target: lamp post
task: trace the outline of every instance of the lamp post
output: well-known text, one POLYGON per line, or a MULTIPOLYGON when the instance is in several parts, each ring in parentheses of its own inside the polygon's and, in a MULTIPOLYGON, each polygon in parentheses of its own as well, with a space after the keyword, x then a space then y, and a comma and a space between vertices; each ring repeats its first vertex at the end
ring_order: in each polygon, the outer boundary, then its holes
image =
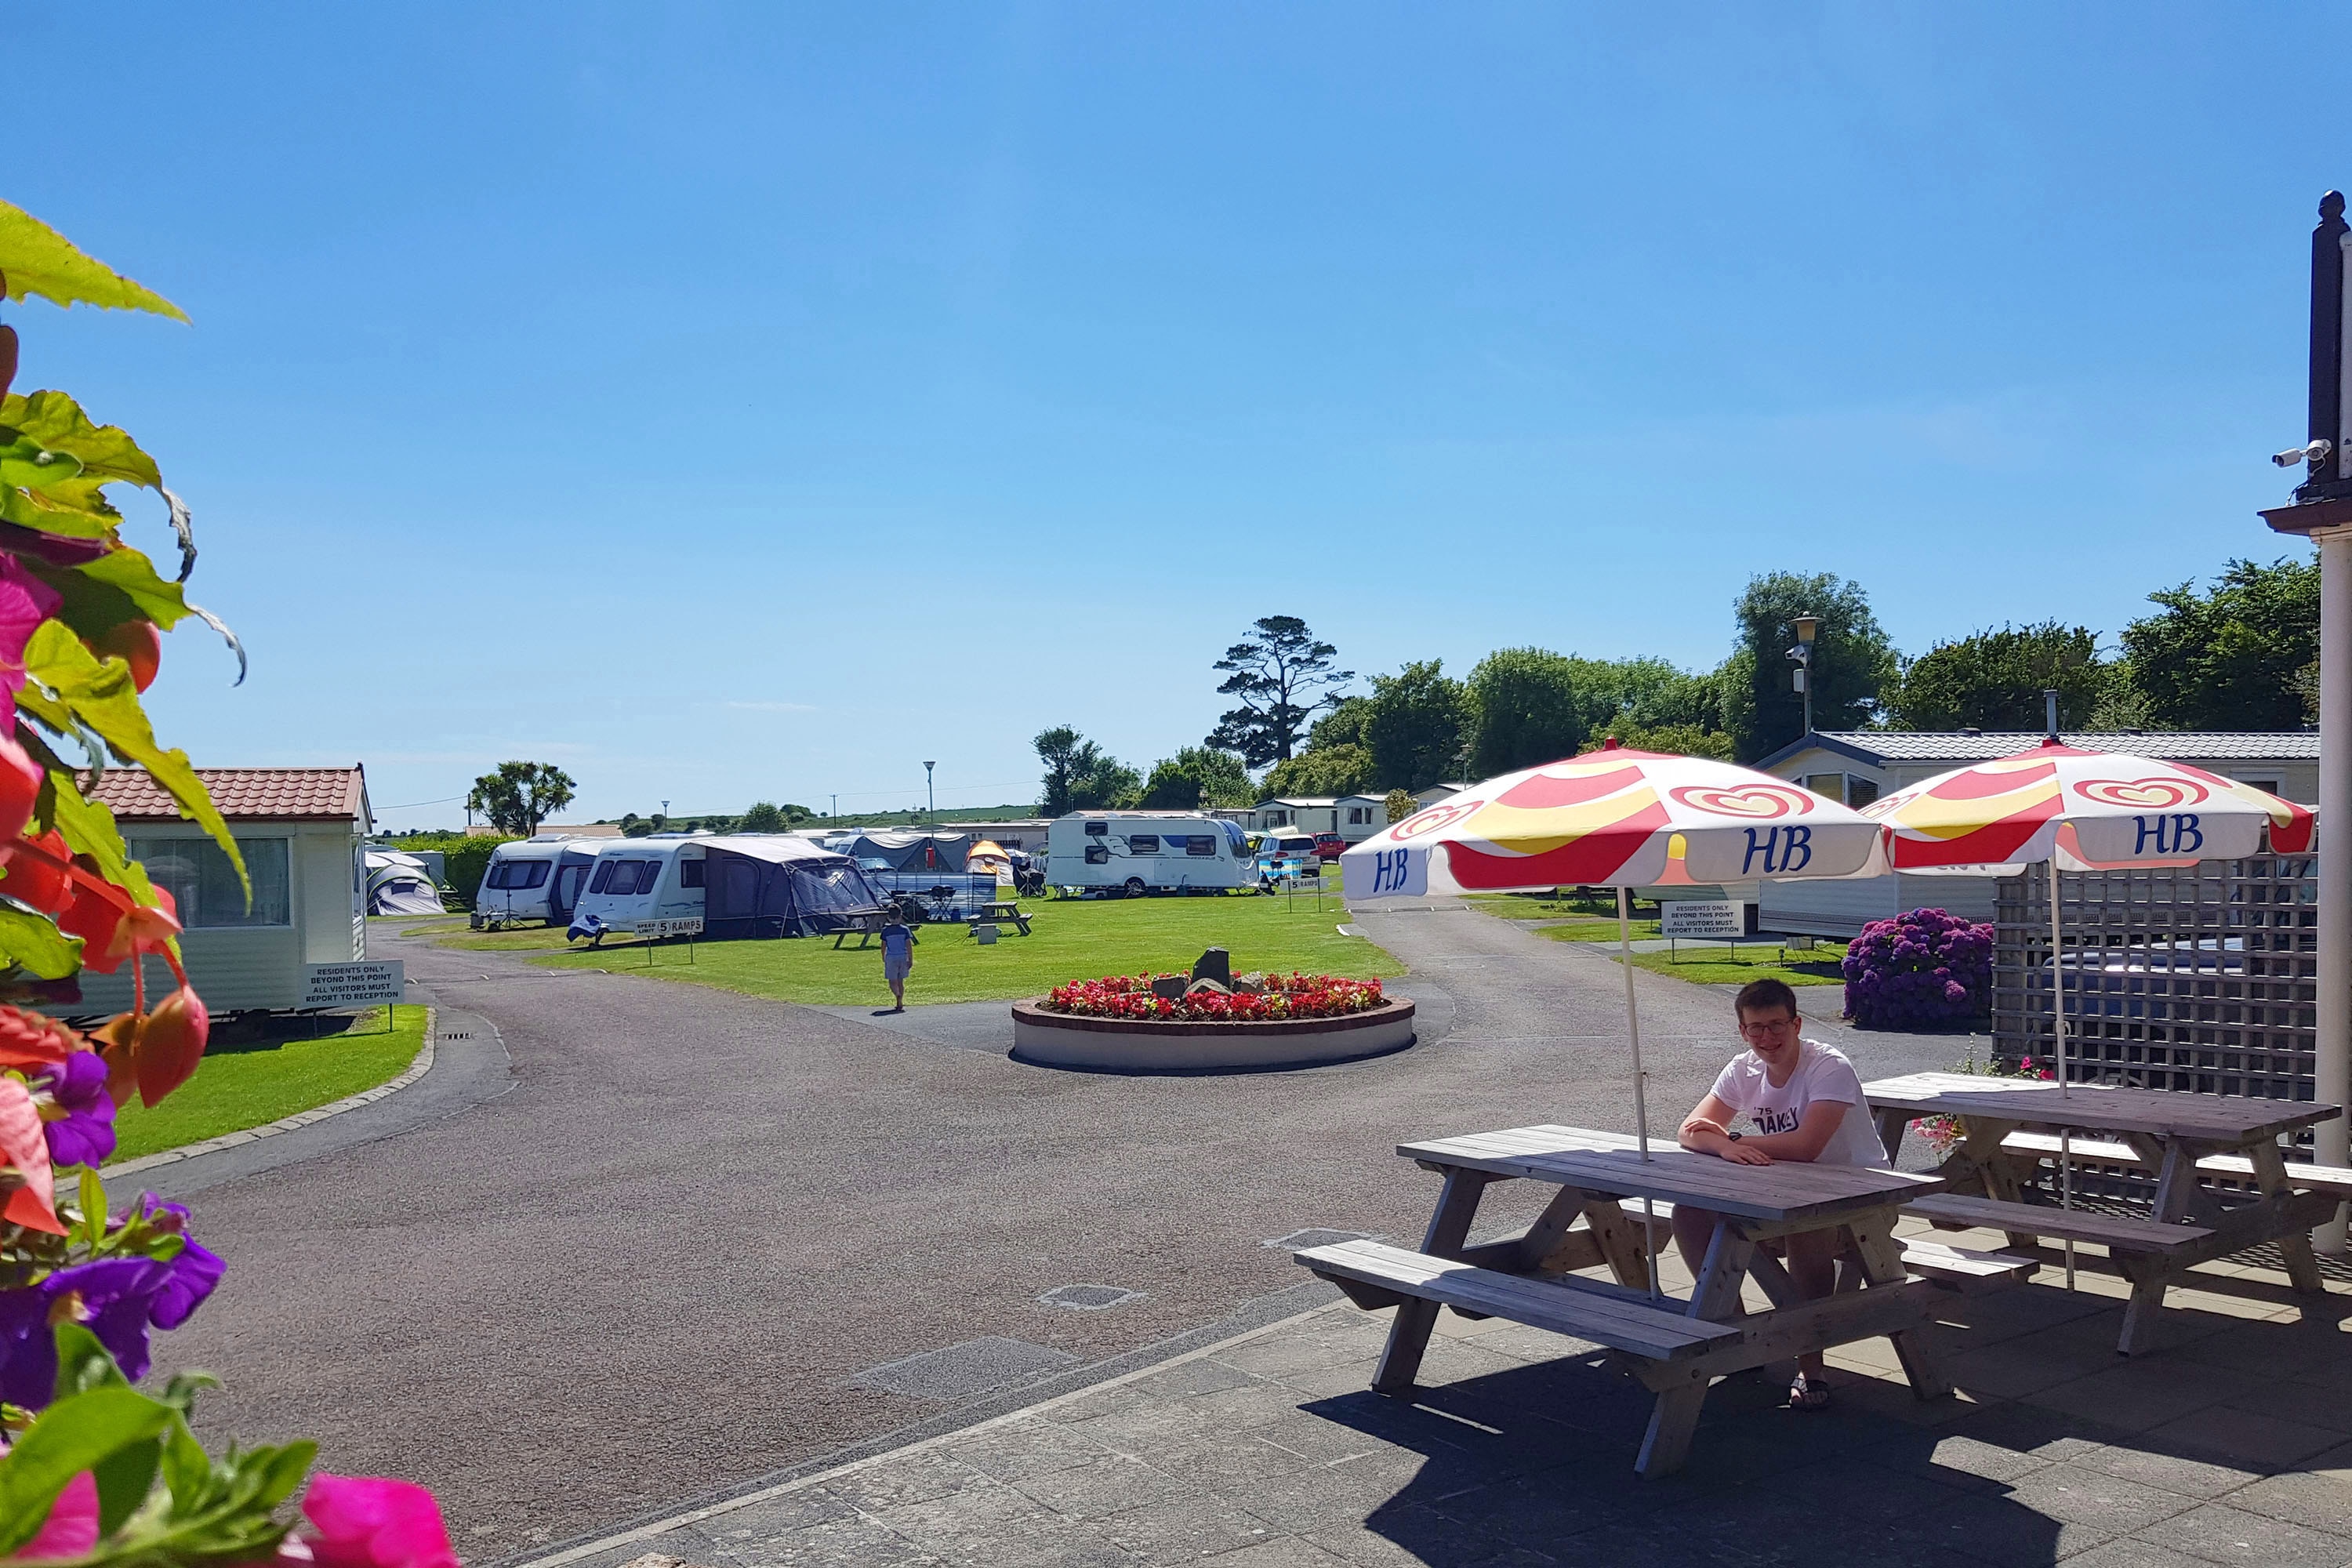
POLYGON ((1803 736, 1810 736, 1813 731, 1811 682, 1810 679, 1810 668, 1821 618, 1806 614, 1791 618, 1799 643, 1786 656, 1797 665, 1792 678, 1794 688, 1801 696, 1803 708, 1803 736))
MULTIPOLYGON (((2321 569, 2319 833, 2316 848, 2315 1096, 2319 1102, 2341 1104, 2352 1098, 2352 835, 2345 826, 2352 822, 2352 449, 2347 376, 2352 366, 2351 226, 2345 221, 2345 196, 2331 190, 2323 198, 2312 239, 2307 445, 2275 455, 2278 466, 2305 465, 2305 477, 2289 505, 2260 513, 2273 531, 2304 535, 2316 545, 2321 569)), ((2322 1164, 2343 1165, 2347 1155, 2347 1125, 2341 1117, 2314 1127, 2315 1160, 2322 1164)), ((2345 1251, 2347 1232, 2341 1207, 2334 1220, 2314 1231, 2315 1245, 2331 1253, 2345 1251)))
POLYGON ((933 771, 936 765, 935 761, 928 760, 924 762, 927 776, 927 818, 929 826, 936 827, 936 809, 935 792, 933 788, 933 771))

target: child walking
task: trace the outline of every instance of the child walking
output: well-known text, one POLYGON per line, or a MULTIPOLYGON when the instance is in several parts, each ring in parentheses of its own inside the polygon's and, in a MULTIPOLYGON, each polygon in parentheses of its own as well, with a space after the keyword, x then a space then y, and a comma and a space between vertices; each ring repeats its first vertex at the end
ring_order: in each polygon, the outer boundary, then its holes
POLYGON ((900 1013, 905 1012, 904 987, 913 963, 912 949, 918 940, 908 926, 894 918, 881 931, 885 979, 894 997, 894 1006, 885 1012, 900 1013))

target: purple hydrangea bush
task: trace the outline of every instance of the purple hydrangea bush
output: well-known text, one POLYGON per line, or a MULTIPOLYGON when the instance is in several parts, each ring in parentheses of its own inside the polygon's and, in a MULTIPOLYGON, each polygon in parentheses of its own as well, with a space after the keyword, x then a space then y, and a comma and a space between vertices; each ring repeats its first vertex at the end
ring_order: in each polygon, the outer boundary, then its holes
POLYGON ((1991 924, 1972 922, 1939 909, 1918 909, 1890 920, 1869 922, 1851 943, 1843 963, 1846 1013, 1857 1025, 1874 1028, 1917 1029, 1967 1022, 1981 1016, 1989 1007, 1994 934, 1991 924))

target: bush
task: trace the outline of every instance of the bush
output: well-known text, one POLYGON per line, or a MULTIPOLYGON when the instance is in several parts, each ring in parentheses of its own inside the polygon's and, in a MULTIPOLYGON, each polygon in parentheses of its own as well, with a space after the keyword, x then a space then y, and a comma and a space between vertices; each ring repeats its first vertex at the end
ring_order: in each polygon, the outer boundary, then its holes
POLYGON ((458 906, 471 910, 494 849, 500 844, 512 841, 503 837, 450 835, 405 837, 396 841, 394 847, 404 851, 437 850, 444 856, 444 886, 458 906))
POLYGON ((1865 925, 1843 961, 1847 1014, 1858 1026, 1885 1028, 1919 1028, 1972 1021, 1989 1011, 1993 927, 1956 917, 1940 909, 1922 909, 1865 925))

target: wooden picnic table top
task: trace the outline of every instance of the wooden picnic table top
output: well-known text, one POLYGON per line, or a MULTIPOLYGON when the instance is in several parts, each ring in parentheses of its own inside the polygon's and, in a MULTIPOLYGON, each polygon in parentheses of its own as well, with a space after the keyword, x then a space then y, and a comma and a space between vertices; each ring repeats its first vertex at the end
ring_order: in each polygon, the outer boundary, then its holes
POLYGON ((1864 1092, 1873 1109, 1991 1119, 2037 1127, 2135 1132, 2235 1147, 2273 1139, 2282 1132, 2337 1117, 2342 1108, 2331 1104, 2074 1084, 2063 1095, 2056 1082, 1943 1072, 1925 1072, 1865 1083, 1864 1092))
POLYGON ((1755 1167, 1683 1150, 1671 1140, 1651 1139, 1651 1158, 1643 1162, 1632 1135, 1552 1125, 1538 1125, 1400 1145, 1399 1154, 1433 1164, 1555 1183, 1615 1196, 1647 1196, 1763 1222, 1784 1223, 1886 1206, 1945 1188, 1942 1178, 1868 1167, 1785 1162, 1755 1167))

